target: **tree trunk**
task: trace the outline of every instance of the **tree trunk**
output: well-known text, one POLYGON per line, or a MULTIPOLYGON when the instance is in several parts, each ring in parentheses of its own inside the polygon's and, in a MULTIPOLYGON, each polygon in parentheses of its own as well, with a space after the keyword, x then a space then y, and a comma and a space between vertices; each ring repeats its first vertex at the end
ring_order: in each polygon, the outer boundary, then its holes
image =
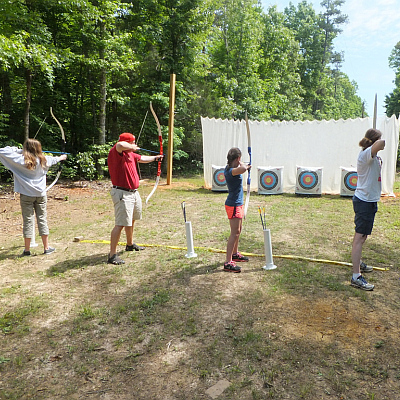
POLYGON ((29 69, 25 69, 26 91, 26 105, 24 115, 24 135, 25 139, 29 139, 29 129, 30 121, 29 117, 30 115, 31 97, 32 75, 32 71, 29 69))
POLYGON ((106 71, 104 67, 101 72, 100 85, 100 102, 99 125, 99 132, 98 143, 101 144, 105 144, 106 128, 106 105, 107 89, 106 84, 107 86, 106 77, 106 71))
MULTIPOLYGON (((98 144, 105 144, 106 122, 106 112, 107 84, 106 69, 104 66, 101 70, 100 81, 100 100, 99 123, 99 129, 98 144)), ((100 23, 101 38, 104 38, 105 34, 105 26, 104 21, 100 23)), ((100 60, 104 60, 105 54, 103 45, 100 49, 99 54, 100 60)))

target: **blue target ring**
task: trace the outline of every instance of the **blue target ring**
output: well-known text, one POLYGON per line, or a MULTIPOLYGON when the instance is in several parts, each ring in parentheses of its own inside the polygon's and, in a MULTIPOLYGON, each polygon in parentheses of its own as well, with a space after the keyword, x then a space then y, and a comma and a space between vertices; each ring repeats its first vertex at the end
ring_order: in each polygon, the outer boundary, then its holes
POLYGON ((272 171, 264 171, 260 176, 260 185, 266 190, 272 190, 278 185, 279 181, 279 179, 276 173, 272 171))
POLYGON ((344 184, 348 190, 355 191, 357 186, 357 184, 358 176, 356 172, 349 172, 345 175, 344 180, 344 184))
POLYGON ((298 178, 298 182, 300 186, 304 189, 309 190, 313 189, 318 183, 318 176, 316 172, 312 171, 304 171, 299 174, 298 178))
POLYGON ((215 171, 213 175, 214 182, 216 185, 221 187, 226 185, 226 181, 224 173, 224 169, 219 169, 215 171))

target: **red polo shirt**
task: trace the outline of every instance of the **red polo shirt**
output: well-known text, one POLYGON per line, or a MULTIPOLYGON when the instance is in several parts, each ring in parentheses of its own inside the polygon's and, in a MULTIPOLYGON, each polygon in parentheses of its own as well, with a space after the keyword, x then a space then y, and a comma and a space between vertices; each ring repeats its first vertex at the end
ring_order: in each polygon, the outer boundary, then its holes
POLYGON ((111 149, 108 156, 108 167, 111 179, 112 184, 115 186, 119 186, 128 189, 137 189, 139 186, 139 178, 137 170, 137 161, 141 159, 141 155, 137 154, 134 152, 125 152, 119 153, 116 149, 116 144, 111 149))

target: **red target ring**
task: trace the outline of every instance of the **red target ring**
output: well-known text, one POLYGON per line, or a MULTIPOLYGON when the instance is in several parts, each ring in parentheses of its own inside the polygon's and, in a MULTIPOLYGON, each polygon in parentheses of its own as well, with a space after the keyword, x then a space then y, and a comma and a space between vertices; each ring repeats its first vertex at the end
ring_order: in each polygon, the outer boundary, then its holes
POLYGON ((310 190, 314 188, 318 183, 318 176, 316 172, 314 171, 303 171, 299 174, 298 178, 298 182, 301 187, 306 190, 310 190))
POLYGON ((217 186, 221 187, 226 185, 226 181, 223 168, 215 170, 213 176, 214 182, 217 186))
POLYGON ((358 176, 356 172, 348 172, 344 177, 344 183, 345 187, 349 190, 354 191, 356 190, 357 184, 358 176))
POLYGON ((260 179, 259 177, 261 187, 265 189, 266 190, 273 190, 278 185, 279 181, 279 179, 277 175, 274 171, 265 171, 260 175, 260 179))

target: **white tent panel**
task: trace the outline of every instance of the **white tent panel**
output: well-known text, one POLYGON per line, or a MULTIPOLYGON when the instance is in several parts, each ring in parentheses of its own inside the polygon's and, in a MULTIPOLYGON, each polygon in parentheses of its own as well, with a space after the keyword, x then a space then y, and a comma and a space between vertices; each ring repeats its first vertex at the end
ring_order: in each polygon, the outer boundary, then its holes
MULTIPOLYGON (((359 119, 320 121, 284 121, 280 122, 262 121, 249 121, 250 126, 252 151, 251 190, 257 190, 258 184, 258 167, 265 165, 283 165, 283 191, 287 193, 295 193, 297 165, 323 167, 322 194, 340 194, 341 176, 341 166, 356 167, 357 158, 360 150, 358 143, 368 129, 372 127, 372 118, 359 119)), ((247 138, 245 121, 202 118, 204 177, 206 187, 211 189, 212 181, 212 165, 226 165, 226 157, 228 150, 232 147, 239 147, 242 151, 242 160, 246 162, 249 158, 247 151, 247 138)), ((378 118, 377 128, 383 132, 383 137, 386 141, 386 148, 379 153, 383 161, 382 170, 382 195, 393 195, 398 144, 399 138, 399 120, 392 116, 391 118, 383 117, 378 118)))

